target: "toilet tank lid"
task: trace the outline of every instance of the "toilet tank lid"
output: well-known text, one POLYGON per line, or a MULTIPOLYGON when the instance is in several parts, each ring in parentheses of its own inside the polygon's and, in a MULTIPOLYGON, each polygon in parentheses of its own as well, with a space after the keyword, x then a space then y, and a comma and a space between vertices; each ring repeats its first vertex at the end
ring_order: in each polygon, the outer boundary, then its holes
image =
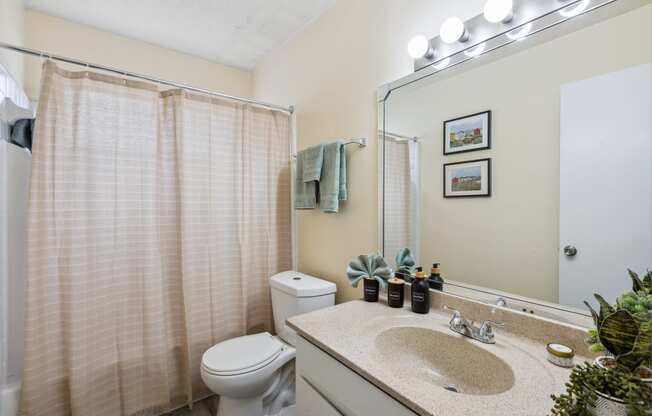
POLYGON ((271 277, 270 282, 271 287, 293 296, 301 298, 304 297, 314 297, 327 295, 336 293, 336 284, 308 275, 294 271, 286 271, 275 275, 271 277))

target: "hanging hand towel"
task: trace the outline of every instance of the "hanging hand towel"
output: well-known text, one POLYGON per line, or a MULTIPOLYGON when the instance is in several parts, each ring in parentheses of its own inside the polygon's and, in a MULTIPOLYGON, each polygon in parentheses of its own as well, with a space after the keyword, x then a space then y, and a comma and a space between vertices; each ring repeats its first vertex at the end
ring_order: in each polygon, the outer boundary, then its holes
POLYGON ((323 165, 324 149, 324 145, 318 145, 298 152, 296 162, 295 193, 295 209, 313 209, 316 207, 318 188, 318 182, 321 177, 321 173, 323 165))
POLYGON ((340 158, 339 181, 339 201, 345 201, 348 199, 347 182, 347 163, 346 150, 344 145, 342 144, 339 151, 340 153, 340 158))
POLYGON ((303 157, 302 168, 302 178, 303 182, 320 181, 323 167, 324 155, 324 145, 321 144, 307 149, 300 152, 303 157))
POLYGON ((339 201, 347 199, 346 186, 346 158, 344 154, 345 151, 343 141, 338 141, 324 145, 323 165, 321 178, 319 186, 320 201, 320 206, 323 211, 327 213, 337 213, 339 209, 339 201))

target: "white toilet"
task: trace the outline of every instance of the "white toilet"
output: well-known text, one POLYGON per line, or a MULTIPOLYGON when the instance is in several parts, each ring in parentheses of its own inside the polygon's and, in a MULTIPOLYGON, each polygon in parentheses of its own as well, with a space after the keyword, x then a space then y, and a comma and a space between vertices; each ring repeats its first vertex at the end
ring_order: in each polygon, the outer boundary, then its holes
MULTIPOLYGON (((271 277, 270 281, 274 321, 278 337, 267 333, 263 333, 235 338, 217 344, 206 351, 202 357, 201 378, 211 391, 220 396, 218 411, 218 416, 265 416, 263 402, 269 402, 270 396, 279 404, 294 397, 294 372, 290 362, 294 360, 296 352, 293 347, 296 333, 285 325, 285 321, 290 317, 334 305, 336 288, 335 284, 317 278, 293 271, 287 271, 271 277)), ((277 409, 279 405, 270 407, 277 409)))

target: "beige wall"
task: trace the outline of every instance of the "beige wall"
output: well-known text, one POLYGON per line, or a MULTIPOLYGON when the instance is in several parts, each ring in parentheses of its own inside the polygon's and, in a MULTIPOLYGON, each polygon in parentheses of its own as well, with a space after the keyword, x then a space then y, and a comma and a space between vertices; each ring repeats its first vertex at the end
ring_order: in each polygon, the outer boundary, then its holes
MULTIPOLYGON (((25 43, 27 47, 43 50, 52 53, 157 77, 198 87, 244 97, 253 97, 253 75, 249 72, 215 63, 199 58, 143 42, 116 35, 87 26, 33 11, 28 9, 25 13, 25 43)), ((29 97, 34 99, 38 97, 41 67, 41 60, 36 58, 26 58, 25 89, 29 97)))
MULTIPOLYGON (((0 0, 0 41, 19 45, 23 43, 23 36, 24 10, 22 4, 22 0, 0 0)), ((23 59, 22 55, 13 52, 0 49, 0 63, 7 68, 7 69, 17 82, 22 85, 23 79, 23 59)))
POLYGON ((299 270, 335 281, 338 286, 338 301, 360 297, 362 288, 350 289, 346 277, 346 267, 351 258, 359 254, 378 250, 377 223, 377 183, 376 88, 382 84, 411 72, 412 62, 406 51, 406 45, 411 36, 420 32, 433 37, 444 18, 453 14, 465 19, 481 13, 483 0, 456 2, 440 0, 341 0, 294 39, 262 62, 255 72, 255 91, 258 98, 275 102, 287 102, 297 104, 298 148, 337 138, 368 137, 371 144, 365 149, 349 149, 349 168, 350 199, 339 214, 324 214, 319 211, 298 211, 299 270))
POLYGON ((426 86, 417 90, 411 89, 395 93, 388 102, 388 130, 419 136, 421 140, 421 254, 423 263, 439 259, 447 278, 554 302, 558 301, 559 223, 559 143, 560 85, 584 79, 652 61, 652 4, 516 54, 426 86), (493 194, 491 198, 446 200, 442 196, 442 164, 489 157, 493 160, 493 194), (442 156, 442 121, 492 109, 492 150, 442 156))

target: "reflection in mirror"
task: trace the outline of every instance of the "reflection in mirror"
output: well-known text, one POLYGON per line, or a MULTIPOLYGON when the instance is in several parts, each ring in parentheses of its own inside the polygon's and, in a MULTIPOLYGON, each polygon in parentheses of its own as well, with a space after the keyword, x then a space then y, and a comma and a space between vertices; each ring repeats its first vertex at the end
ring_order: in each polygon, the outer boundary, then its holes
POLYGON ((443 72, 391 91, 384 104, 384 224, 383 242, 385 257, 390 261, 401 246, 412 249, 419 264, 441 263, 443 277, 478 293, 493 304, 499 295, 533 299, 554 308, 585 311, 582 302, 598 292, 611 299, 631 288, 627 267, 640 272, 652 267, 652 5, 648 4, 538 41, 535 35, 509 47, 511 51, 493 59, 481 56, 450 73, 443 72), (480 198, 444 198, 444 191, 479 191, 484 180, 491 180, 491 195, 480 198), (444 165, 480 160, 491 159, 489 172, 467 164, 446 174, 444 165), (444 122, 491 110, 491 125, 475 119, 449 126, 444 122), (491 146, 482 144, 491 133, 491 146))
POLYGON ((385 193, 388 197, 385 204, 385 213, 386 233, 385 248, 386 252, 391 254, 392 261, 401 248, 412 247, 413 256, 418 260, 419 236, 418 220, 419 216, 419 138, 411 137, 390 132, 385 132, 385 170, 387 179, 385 183, 385 193))

